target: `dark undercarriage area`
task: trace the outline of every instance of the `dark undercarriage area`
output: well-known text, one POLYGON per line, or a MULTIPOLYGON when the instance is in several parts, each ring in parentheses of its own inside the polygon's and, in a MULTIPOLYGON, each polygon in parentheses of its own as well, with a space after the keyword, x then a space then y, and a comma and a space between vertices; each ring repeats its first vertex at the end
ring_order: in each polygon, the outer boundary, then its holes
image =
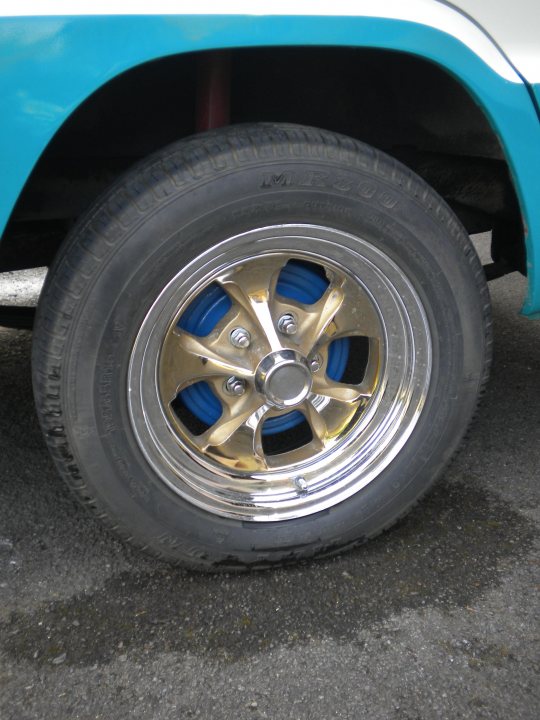
POLYGON ((525 269, 523 229, 517 200, 499 141, 479 107, 463 87, 439 67, 419 58, 394 52, 337 48, 295 48, 248 49, 169 57, 140 66, 109 82, 79 107, 54 137, 36 166, 13 213, 0 246, 0 271, 49 265, 68 230, 100 194, 134 163, 173 141, 219 125, 262 121, 299 123, 341 132, 386 151, 416 171, 448 202, 470 233, 492 231, 492 265, 486 267, 488 277, 525 269))

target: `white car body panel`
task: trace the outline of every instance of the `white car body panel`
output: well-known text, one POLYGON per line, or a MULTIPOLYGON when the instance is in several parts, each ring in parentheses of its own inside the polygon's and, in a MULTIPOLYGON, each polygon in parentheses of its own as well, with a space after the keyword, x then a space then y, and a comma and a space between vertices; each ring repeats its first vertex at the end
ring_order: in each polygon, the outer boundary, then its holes
POLYGON ((516 0, 511 3, 507 0, 459 0, 451 4, 462 10, 481 25, 503 51, 514 66, 527 81, 533 84, 540 83, 540 0, 516 0))

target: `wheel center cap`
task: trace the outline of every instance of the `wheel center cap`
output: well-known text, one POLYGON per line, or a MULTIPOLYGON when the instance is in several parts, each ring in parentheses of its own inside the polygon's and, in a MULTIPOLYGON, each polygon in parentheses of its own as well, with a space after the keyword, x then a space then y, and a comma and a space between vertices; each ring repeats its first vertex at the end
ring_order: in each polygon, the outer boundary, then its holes
POLYGON ((269 404, 280 409, 294 406, 302 402, 310 392, 312 384, 312 375, 306 360, 300 353, 292 350, 280 350, 267 355, 260 363, 256 373, 255 381, 258 391, 265 395, 269 404))

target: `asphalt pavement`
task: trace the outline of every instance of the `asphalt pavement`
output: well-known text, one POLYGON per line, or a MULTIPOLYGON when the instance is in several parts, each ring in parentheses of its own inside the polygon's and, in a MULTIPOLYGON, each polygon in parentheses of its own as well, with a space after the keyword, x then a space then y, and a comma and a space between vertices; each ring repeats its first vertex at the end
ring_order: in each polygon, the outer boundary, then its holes
MULTIPOLYGON (((5 720, 123 719, 295 720, 343 718, 358 720, 535 719, 539 718, 540 460, 540 324, 518 316, 526 282, 515 274, 491 283, 495 328, 495 355, 492 377, 475 423, 458 457, 429 495, 403 522, 380 538, 335 560, 313 562, 282 570, 238 576, 197 574, 176 570, 124 546, 74 501, 57 475, 44 446, 34 412, 30 378, 31 332, 0 329, 0 719, 5 720)), ((0 301, 20 302, 39 291, 41 273, 0 276, 0 301)))

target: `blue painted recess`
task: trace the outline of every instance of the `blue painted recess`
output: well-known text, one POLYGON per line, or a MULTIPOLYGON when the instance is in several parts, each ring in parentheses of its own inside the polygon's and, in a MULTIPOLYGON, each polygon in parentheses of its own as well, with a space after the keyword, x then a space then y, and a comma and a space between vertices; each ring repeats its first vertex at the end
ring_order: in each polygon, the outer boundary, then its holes
MULTIPOLYGON (((231 300, 222 287, 214 283, 210 285, 191 303, 183 314, 178 324, 180 328, 196 336, 207 336, 231 308, 231 300)), ((290 261, 281 271, 277 284, 277 292, 280 296, 307 304, 312 304, 321 298, 329 284, 313 267, 300 261, 290 261)), ((214 425, 222 414, 222 404, 205 381, 193 384, 179 393, 182 402, 192 414, 208 426, 214 425)), ((327 374, 331 379, 339 381, 344 374, 348 359, 350 347, 350 342, 347 337, 332 342, 329 348, 327 374)), ((271 435, 290 430, 304 421, 304 417, 299 411, 293 411, 284 415, 267 420, 263 427, 263 435, 271 435)))

